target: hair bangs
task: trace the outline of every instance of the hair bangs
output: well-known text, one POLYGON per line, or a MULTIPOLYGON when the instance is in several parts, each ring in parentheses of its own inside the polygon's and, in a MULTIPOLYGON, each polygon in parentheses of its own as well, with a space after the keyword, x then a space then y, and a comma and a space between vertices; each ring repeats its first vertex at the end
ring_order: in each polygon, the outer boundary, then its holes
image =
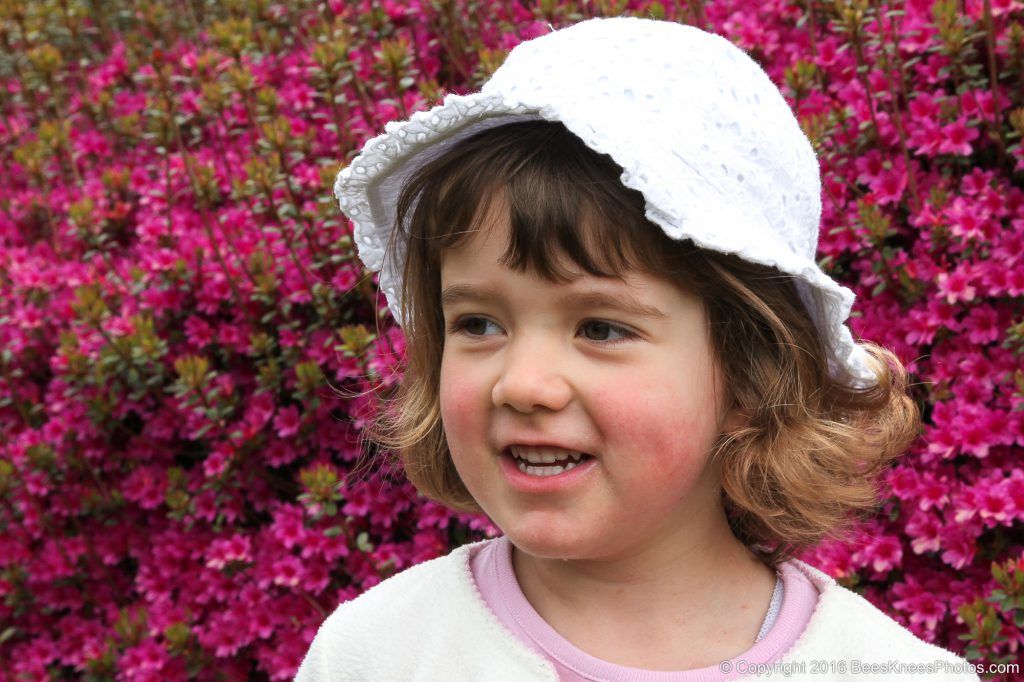
POLYGON ((641 193, 624 188, 615 179, 622 171, 608 155, 597 156, 580 139, 556 125, 527 121, 482 131, 459 142, 449 158, 448 168, 432 167, 430 177, 440 172, 447 181, 438 187, 414 177, 406 186, 406 195, 398 203, 407 212, 414 201, 425 219, 416 224, 423 232, 406 237, 422 243, 427 259, 437 268, 443 249, 456 248, 479 230, 489 216, 509 226, 509 239, 500 263, 517 272, 528 272, 560 284, 576 279, 566 263, 571 263, 587 274, 600 277, 621 277, 628 271, 651 271, 671 239, 643 219, 645 201, 641 193), (505 208, 506 215, 490 215, 497 207, 505 208), (469 158, 472 163, 458 163, 469 158))

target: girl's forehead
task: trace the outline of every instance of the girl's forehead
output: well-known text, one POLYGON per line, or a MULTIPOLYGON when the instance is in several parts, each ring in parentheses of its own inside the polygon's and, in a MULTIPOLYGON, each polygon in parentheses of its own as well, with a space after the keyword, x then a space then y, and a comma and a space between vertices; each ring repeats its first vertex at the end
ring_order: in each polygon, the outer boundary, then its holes
POLYGON ((669 282, 654 270, 614 262, 597 252, 599 273, 590 272, 567 252, 557 248, 545 254, 545 259, 553 271, 545 275, 537 259, 525 258, 514 265, 506 228, 505 235, 499 230, 492 230, 487 234, 466 235, 456 246, 441 248, 439 254, 439 266, 442 282, 461 280, 504 282, 506 286, 513 286, 519 275, 543 281, 553 287, 578 287, 586 285, 608 286, 613 288, 642 289, 649 287, 654 281, 669 282))
POLYGON ((574 216, 561 216, 571 221, 539 225, 519 217, 514 226, 504 191, 491 194, 477 209, 472 224, 463 229, 452 228, 438 243, 435 255, 443 286, 456 279, 489 280, 515 282, 515 277, 501 277, 513 274, 539 278, 554 287, 595 285, 636 291, 649 288, 653 282, 680 284, 661 267, 658 255, 664 251, 663 245, 641 237, 636 227, 615 226, 602 219, 603 211, 584 207, 574 216))
POLYGON ((518 269, 510 264, 507 240, 479 239, 475 238, 471 240, 466 240, 453 247, 448 247, 440 249, 440 268, 442 275, 458 276, 463 275, 486 278, 503 274, 515 274, 536 277, 547 280, 553 285, 571 285, 578 282, 603 281, 623 283, 642 279, 652 274, 628 267, 606 276, 589 273, 565 251, 557 250, 548 254, 547 258, 560 277, 548 277, 536 269, 537 262, 524 260, 518 269))
MULTIPOLYGON (((577 304, 598 303, 614 298, 635 302, 676 297, 680 293, 688 295, 688 291, 669 279, 655 273, 631 268, 605 275, 590 273, 564 253, 559 254, 555 260, 558 274, 565 277, 560 279, 547 276, 532 269, 530 263, 524 263, 522 268, 514 269, 488 249, 488 253, 467 249, 453 254, 441 264, 441 304, 468 299, 484 300, 503 299, 518 293, 525 287, 534 291, 538 289, 546 291, 545 298, 572 300, 577 304)), ((645 309, 645 313, 655 317, 650 307, 636 302, 632 307, 637 310, 645 309)))

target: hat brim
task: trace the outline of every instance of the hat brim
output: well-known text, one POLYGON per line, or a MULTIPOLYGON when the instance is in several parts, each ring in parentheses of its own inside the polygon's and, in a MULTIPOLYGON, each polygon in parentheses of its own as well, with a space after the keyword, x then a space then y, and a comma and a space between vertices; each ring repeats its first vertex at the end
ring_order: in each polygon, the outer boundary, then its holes
MULTIPOLYGON (((575 124, 550 106, 531 106, 494 93, 478 92, 466 95, 448 94, 440 105, 413 114, 408 120, 388 122, 383 133, 367 141, 358 156, 338 174, 333 190, 343 212, 353 223, 353 235, 359 256, 368 269, 379 273, 379 286, 396 321, 404 326, 401 314, 401 276, 406 256, 400 239, 389 252, 388 247, 396 221, 396 200, 407 179, 418 169, 440 155, 458 141, 482 130, 520 120, 558 120, 592 149, 609 154, 622 168, 630 168, 629 160, 617 158, 616 149, 601 138, 600 128, 575 124)), ((823 338, 828 353, 830 375, 852 386, 866 389, 878 380, 867 363, 867 353, 855 342, 846 324, 855 295, 826 275, 814 261, 795 257, 771 239, 757 239, 758 230, 752 230, 742 242, 720 239, 722 221, 737 220, 752 223, 751 215, 722 216, 721 206, 715 214, 702 217, 697 210, 680 221, 678 213, 658 204, 658 196, 652 196, 639 174, 623 171, 622 184, 643 193, 646 203, 645 216, 674 239, 690 239, 699 247, 736 255, 748 261, 772 267, 795 277, 799 296, 823 338)))

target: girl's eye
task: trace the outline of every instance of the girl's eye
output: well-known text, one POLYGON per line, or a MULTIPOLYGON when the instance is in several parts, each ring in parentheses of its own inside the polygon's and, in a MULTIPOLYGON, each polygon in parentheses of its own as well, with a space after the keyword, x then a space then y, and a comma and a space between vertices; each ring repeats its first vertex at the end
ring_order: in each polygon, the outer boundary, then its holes
POLYGON ((480 336, 479 329, 489 324, 496 326, 493 322, 485 318, 468 316, 455 321, 449 326, 448 330, 450 334, 463 333, 471 337, 480 336))
MULTIPOLYGON (((588 336, 588 339, 603 345, 611 345, 637 338, 636 334, 620 326, 598 320, 588 320, 580 327, 581 331, 588 328, 592 331, 596 332, 595 336, 604 338, 595 338, 588 336), (609 334, 619 334, 620 338, 607 338, 609 334)), ((486 336, 486 325, 499 326, 490 320, 481 317, 467 316, 452 323, 447 329, 450 334, 462 333, 472 338, 486 336)))
POLYGON ((597 332, 597 336, 605 337, 610 333, 620 333, 621 337, 617 339, 613 338, 609 339, 605 338, 591 339, 608 345, 618 343, 635 338, 637 336, 625 328, 610 323, 597 320, 584 322, 582 329, 589 327, 597 332))

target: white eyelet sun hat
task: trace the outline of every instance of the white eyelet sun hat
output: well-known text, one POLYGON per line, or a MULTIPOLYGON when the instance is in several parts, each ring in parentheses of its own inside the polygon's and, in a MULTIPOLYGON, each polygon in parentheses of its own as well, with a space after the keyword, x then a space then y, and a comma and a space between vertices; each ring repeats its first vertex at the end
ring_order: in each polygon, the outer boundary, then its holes
POLYGON ((402 325, 400 291, 405 249, 385 253, 396 218, 396 201, 404 182, 414 171, 459 140, 487 128, 530 118, 560 122, 594 151, 609 155, 623 170, 620 181, 646 198, 645 216, 674 239, 690 238, 697 246, 740 257, 796 276, 799 295, 827 346, 830 375, 853 386, 867 387, 878 381, 846 325, 855 295, 825 274, 815 262, 821 212, 821 185, 816 155, 783 96, 758 64, 726 39, 684 24, 629 17, 590 19, 518 44, 480 91, 466 95, 448 94, 441 105, 386 124, 384 133, 369 140, 349 166, 340 171, 333 189, 343 211, 352 221, 359 256, 369 270, 379 273, 379 285, 396 320, 402 325))

